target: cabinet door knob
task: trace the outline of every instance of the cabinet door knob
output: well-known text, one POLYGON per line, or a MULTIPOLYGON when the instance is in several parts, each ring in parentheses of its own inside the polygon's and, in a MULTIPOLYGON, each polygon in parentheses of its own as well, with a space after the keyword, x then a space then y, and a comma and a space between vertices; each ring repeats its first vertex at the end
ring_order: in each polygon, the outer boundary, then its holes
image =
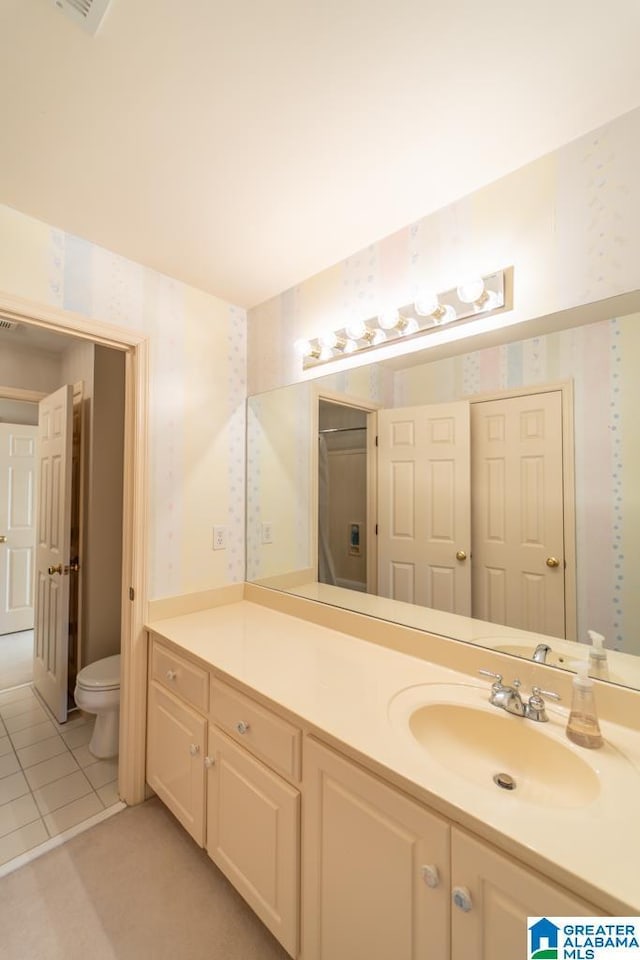
POLYGON ((214 766, 215 764, 215 757, 209 756, 205 756, 204 761, 204 765, 206 768, 210 768, 214 766))
POLYGON ((452 900, 455 906, 464 912, 469 912, 472 908, 472 900, 470 892, 465 886, 455 886, 452 890, 452 900))
POLYGON ((556 557, 550 556, 546 558, 546 565, 551 568, 556 568, 560 565, 560 561, 556 557))
POLYGON ((437 887, 440 883, 440 879, 438 867, 434 865, 423 865, 420 871, 424 882, 428 887, 433 888, 437 887))
POLYGON ((167 669, 166 676, 167 680, 171 681, 175 681, 177 677, 177 672, 174 670, 169 669, 168 671, 167 669))
POLYGON ((456 558, 458 561, 462 561, 466 560, 467 556, 466 552, 461 549, 456 552, 456 558))
POLYGON ((195 756, 194 757, 198 755, 200 751, 200 746, 196 744, 191 744, 189 749, 190 751, 191 756, 195 756))
POLYGON ((235 725, 236 730, 239 734, 243 735, 248 732, 250 728, 250 724, 246 722, 242 721, 238 721, 235 725))

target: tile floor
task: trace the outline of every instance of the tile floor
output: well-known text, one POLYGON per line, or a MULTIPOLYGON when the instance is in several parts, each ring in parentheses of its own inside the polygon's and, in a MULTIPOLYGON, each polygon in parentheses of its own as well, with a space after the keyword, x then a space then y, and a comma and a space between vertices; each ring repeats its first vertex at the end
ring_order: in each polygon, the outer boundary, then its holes
POLYGON ((118 802, 117 785, 117 760, 98 760, 89 753, 88 747, 94 720, 72 715, 66 724, 57 724, 40 704, 30 685, 0 692, 0 865, 89 818, 118 802))

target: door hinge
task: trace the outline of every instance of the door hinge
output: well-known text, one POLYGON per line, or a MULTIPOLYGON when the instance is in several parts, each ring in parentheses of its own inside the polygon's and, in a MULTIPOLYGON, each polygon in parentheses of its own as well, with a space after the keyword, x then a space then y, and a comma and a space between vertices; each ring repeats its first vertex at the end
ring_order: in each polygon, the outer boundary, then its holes
POLYGON ((375 527, 375 534, 377 537, 378 533, 378 525, 376 522, 375 527))
POLYGON ((379 439, 378 435, 376 435, 375 440, 375 446, 378 447, 379 445, 379 439))
POLYGON ((135 597, 134 589, 133 587, 129 587, 129 600, 133 602, 135 597))

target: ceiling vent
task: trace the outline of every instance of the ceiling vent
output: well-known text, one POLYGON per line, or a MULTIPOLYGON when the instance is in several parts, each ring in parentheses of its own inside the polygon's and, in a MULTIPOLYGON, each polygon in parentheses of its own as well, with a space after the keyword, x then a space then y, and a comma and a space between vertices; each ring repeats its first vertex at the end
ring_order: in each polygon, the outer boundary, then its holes
POLYGON ((0 331, 11 331, 17 329, 19 323, 0 317, 0 331))
POLYGON ((90 34, 95 35, 109 6, 110 0, 54 0, 55 5, 70 19, 79 24, 90 34))

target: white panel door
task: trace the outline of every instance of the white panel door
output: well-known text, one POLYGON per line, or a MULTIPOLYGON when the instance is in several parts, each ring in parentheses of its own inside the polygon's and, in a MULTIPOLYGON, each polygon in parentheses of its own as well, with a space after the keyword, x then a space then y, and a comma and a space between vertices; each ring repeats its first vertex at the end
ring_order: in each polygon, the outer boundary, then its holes
POLYGON ((33 629, 34 623, 34 582, 36 527, 35 520, 36 458, 37 426, 1 423, 0 428, 0 634, 33 629))
POLYGON ((59 722, 65 722, 67 715, 67 681, 68 673, 70 552, 73 388, 68 384, 39 403, 38 454, 38 517, 34 670, 34 686, 59 722))
POLYGON ((518 628, 560 637, 565 636, 564 511, 562 444, 562 391, 473 403, 472 414, 473 617, 518 628))
POLYGON ((462 401, 453 403, 382 410, 378 412, 378 587, 380 595, 432 608, 469 616, 471 612, 470 546, 471 542, 470 498, 470 436, 469 403, 462 401))

